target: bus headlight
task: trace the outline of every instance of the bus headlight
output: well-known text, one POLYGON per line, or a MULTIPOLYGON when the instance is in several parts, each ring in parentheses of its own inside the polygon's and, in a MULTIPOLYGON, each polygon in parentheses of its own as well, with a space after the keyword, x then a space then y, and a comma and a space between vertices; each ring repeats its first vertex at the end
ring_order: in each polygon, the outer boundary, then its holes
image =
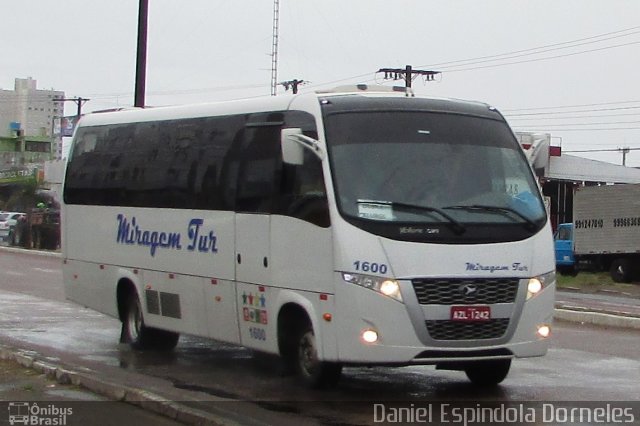
POLYGON ((397 281, 387 278, 350 273, 342 273, 343 280, 347 282, 361 286, 372 290, 401 302, 403 301, 401 295, 399 283, 397 281))
POLYGON ((530 278, 527 285, 527 300, 531 299, 541 292, 545 287, 550 285, 555 282, 555 271, 550 271, 552 272, 535 277, 530 278))

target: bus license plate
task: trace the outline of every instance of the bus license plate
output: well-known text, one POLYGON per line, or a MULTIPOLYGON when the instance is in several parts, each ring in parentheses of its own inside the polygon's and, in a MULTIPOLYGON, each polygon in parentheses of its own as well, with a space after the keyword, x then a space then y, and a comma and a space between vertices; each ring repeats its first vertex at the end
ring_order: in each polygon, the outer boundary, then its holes
POLYGON ((452 321, 468 322, 481 321, 487 321, 491 319, 491 308, 488 306, 452 306, 450 312, 452 321))

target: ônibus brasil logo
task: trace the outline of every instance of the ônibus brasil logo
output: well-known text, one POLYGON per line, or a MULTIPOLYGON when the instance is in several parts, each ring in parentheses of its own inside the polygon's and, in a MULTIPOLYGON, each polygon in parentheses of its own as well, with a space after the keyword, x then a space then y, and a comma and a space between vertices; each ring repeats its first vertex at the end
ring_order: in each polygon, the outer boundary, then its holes
POLYGON ((9 421, 10 425, 47 426, 66 426, 68 417, 73 414, 73 408, 58 407, 52 404, 42 406, 37 403, 21 402, 9 402, 8 407, 9 421))

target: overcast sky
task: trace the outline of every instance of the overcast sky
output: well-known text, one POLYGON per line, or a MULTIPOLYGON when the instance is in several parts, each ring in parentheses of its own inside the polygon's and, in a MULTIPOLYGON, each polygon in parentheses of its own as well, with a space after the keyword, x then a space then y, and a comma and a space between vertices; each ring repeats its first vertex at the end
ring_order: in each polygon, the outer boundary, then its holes
MULTIPOLYGON (((480 100, 500 108, 516 131, 532 130, 552 133, 554 143, 562 143, 563 151, 634 148, 627 156, 627 165, 640 165, 640 0, 280 0, 278 81, 297 79, 309 81, 301 91, 362 82, 383 83, 383 75, 375 72, 382 67, 403 68, 407 63, 418 69, 443 71, 434 82, 425 82, 418 76, 413 87, 419 94, 480 100)), ((61 90, 68 95, 90 98, 83 111, 132 105, 134 88, 138 0, 4 0, 0 3, 3 19, 0 28, 0 88, 12 90, 15 77, 37 79, 39 88, 61 90)), ((150 0, 146 105, 169 105, 270 95, 273 0, 150 0)), ((621 164, 621 152, 575 153, 573 154, 621 164)), ((76 106, 68 102, 64 113, 74 115, 76 106)))

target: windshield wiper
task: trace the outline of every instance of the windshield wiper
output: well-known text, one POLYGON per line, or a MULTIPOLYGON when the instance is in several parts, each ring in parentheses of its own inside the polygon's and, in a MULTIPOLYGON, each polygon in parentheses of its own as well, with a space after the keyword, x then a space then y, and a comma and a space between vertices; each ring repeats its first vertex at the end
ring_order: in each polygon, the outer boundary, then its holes
POLYGON ((410 204, 399 202, 376 201, 366 200, 357 200, 359 202, 388 205, 397 210, 420 212, 436 213, 447 220, 447 223, 457 235, 463 234, 466 230, 465 226, 440 208, 428 206, 410 204))
POLYGON ((481 205, 475 204, 473 205, 459 205, 443 207, 443 209, 454 209, 470 211, 479 211, 495 213, 502 214, 502 215, 512 217, 511 215, 514 215, 520 218, 524 221, 523 225, 525 226, 527 230, 533 231, 537 228, 537 224, 531 219, 520 212, 512 208, 508 207, 499 206, 481 205))

